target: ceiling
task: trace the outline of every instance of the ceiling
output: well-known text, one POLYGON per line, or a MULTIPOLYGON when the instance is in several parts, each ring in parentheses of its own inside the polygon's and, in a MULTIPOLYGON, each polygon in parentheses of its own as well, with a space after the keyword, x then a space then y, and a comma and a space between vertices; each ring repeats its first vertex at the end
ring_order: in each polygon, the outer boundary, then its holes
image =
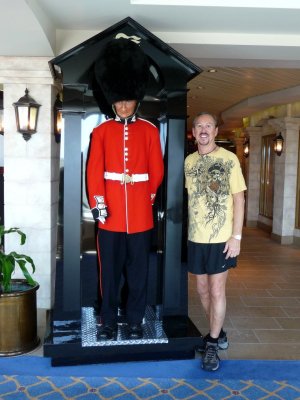
POLYGON ((0 43, 0 56, 39 56, 52 58, 66 51, 114 24, 129 16, 135 20, 201 68, 203 72, 188 83, 188 126, 190 130, 192 117, 200 111, 206 110, 217 114, 222 122, 221 128, 225 133, 242 125, 242 118, 252 113, 277 104, 300 100, 300 2, 296 0, 250 0, 80 0, 0 0, 2 39, 0 43), (213 67, 217 72, 208 72, 213 67))
POLYGON ((221 123, 221 131, 223 135, 228 134, 235 129, 241 128, 243 124, 242 118, 260 110, 267 108, 274 104, 278 105, 293 101, 300 100, 300 69, 246 68, 215 67, 216 72, 209 72, 209 69, 205 69, 200 75, 192 80, 188 85, 190 89, 188 96, 188 115, 193 116, 202 110, 207 110, 219 116, 221 123), (283 89, 296 88, 296 92, 291 90, 281 91, 283 89), (265 95, 272 92, 273 96, 267 96, 265 95))

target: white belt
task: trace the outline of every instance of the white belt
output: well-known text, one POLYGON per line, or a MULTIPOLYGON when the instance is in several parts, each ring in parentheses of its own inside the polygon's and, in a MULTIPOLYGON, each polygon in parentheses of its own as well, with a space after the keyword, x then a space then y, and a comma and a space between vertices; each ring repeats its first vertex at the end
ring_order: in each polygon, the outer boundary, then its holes
POLYGON ((147 181, 149 180, 149 176, 147 173, 143 174, 133 174, 131 175, 123 173, 105 172, 104 175, 104 179, 118 181, 122 182, 120 183, 122 184, 126 183, 130 183, 132 184, 136 182, 142 182, 147 181))

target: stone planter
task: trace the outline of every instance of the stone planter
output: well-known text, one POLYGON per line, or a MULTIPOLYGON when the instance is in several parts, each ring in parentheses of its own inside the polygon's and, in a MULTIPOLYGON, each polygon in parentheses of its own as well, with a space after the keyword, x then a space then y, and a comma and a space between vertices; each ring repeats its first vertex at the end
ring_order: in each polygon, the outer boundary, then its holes
POLYGON ((0 293, 0 356, 10 356, 23 354, 31 351, 39 345, 40 341, 37 335, 37 316, 36 295, 39 285, 33 287, 27 284, 25 280, 13 280, 12 289, 11 293, 0 293))

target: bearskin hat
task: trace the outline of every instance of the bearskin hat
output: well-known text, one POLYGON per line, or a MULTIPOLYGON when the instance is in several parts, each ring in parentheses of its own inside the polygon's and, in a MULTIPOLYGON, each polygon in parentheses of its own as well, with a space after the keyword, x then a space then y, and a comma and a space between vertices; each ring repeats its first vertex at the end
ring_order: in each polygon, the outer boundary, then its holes
POLYGON ((103 49, 95 64, 94 71, 96 80, 102 91, 108 103, 111 105, 117 101, 128 100, 134 100, 141 101, 145 95, 149 74, 149 67, 147 57, 139 45, 129 39, 121 38, 111 40, 103 49))

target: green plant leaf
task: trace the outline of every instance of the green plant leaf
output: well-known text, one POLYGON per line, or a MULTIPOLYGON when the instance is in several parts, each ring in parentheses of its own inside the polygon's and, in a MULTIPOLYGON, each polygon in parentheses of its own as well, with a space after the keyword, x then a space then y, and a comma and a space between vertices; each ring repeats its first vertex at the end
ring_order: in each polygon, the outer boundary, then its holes
POLYGON ((15 261, 13 257, 9 257, 5 258, 2 265, 3 269, 2 273, 3 277, 2 282, 4 292, 6 292, 10 291, 11 285, 11 278, 14 271, 15 265, 15 261))
POLYGON ((12 275, 15 271, 16 263, 17 263, 21 270, 28 284, 34 287, 37 283, 35 282, 27 268, 27 263, 31 268, 33 274, 35 271, 35 265, 31 257, 13 251, 8 254, 5 254, 2 241, 5 234, 13 233, 17 233, 20 237, 20 244, 23 245, 26 240, 26 236, 19 228, 15 227, 9 229, 5 229, 4 225, 0 225, 0 237, 1 241, 0 252, 0 291, 9 292, 11 291, 11 287, 12 275))
POLYGON ((26 262, 30 264, 32 268, 32 273, 36 272, 35 271, 35 265, 31 257, 28 256, 23 254, 19 254, 15 252, 11 252, 10 254, 16 261, 21 260, 25 260, 25 265, 26 263, 26 262))
POLYGON ((16 261, 20 267, 21 271, 22 269, 23 274, 26 279, 27 283, 32 286, 34 286, 37 284, 31 276, 26 267, 26 261, 22 259, 16 259, 16 261))
POLYGON ((5 235, 6 234, 12 233, 16 233, 20 235, 20 244, 23 245, 26 241, 26 237, 25 233, 22 232, 19 228, 15 227, 5 230, 3 226, 0 227, 3 229, 0 229, 0 235, 1 237, 5 235))

